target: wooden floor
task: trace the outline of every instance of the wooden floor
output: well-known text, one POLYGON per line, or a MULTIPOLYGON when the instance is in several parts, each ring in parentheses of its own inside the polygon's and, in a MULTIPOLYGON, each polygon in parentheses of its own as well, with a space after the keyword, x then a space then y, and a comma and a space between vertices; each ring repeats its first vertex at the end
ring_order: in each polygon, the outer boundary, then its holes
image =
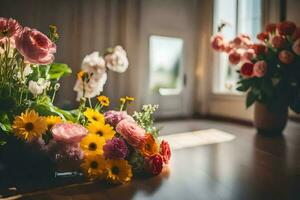
POLYGON ((199 199, 208 200, 267 200, 300 199, 300 124, 289 122, 286 130, 283 136, 271 138, 265 137, 255 134, 255 130, 251 127, 222 122, 218 122, 207 120, 181 120, 158 123, 158 126, 164 126, 162 134, 170 134, 189 131, 212 128, 216 128, 235 135, 236 139, 230 142, 216 144, 178 150, 174 151, 172 156, 172 160, 169 168, 165 168, 161 175, 154 177, 136 180, 128 184, 120 186, 104 186, 98 183, 89 183, 81 185, 75 185, 62 188, 58 188, 29 195, 25 195, 24 199, 31 199, 44 200, 53 199, 58 200, 62 199, 67 200, 84 199, 82 200, 103 199, 142 199, 165 200, 169 199, 174 200, 195 200, 199 199))

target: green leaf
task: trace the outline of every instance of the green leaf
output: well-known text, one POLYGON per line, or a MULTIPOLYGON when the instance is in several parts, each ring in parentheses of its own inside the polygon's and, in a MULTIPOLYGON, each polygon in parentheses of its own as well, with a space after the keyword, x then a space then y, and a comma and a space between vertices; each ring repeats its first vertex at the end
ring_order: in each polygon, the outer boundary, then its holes
POLYGON ((11 124, 6 114, 1 114, 0 117, 0 129, 6 133, 10 133, 12 130, 11 124))
POLYGON ((252 90, 247 94, 246 101, 246 107, 249 108, 256 100, 258 96, 258 94, 257 94, 252 90))
POLYGON ((8 142, 1 140, 0 141, 0 146, 2 146, 6 144, 8 142))
POLYGON ((52 64, 51 64, 50 68, 48 74, 49 72, 50 79, 59 80, 61 77, 71 74, 72 72, 71 68, 67 65, 62 63, 54 63, 52 64))

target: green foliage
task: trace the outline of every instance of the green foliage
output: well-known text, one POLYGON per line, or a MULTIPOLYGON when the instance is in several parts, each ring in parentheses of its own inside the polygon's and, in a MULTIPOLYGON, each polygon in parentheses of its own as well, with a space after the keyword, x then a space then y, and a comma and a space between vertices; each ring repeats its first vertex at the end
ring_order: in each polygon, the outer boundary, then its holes
POLYGON ((55 63, 51 64, 50 68, 48 74, 49 72, 50 79, 57 80, 58 80, 63 77, 72 73, 72 72, 71 68, 67 65, 62 63, 55 63))
POLYGON ((2 115, 0 112, 0 134, 3 130, 4 133, 10 133, 12 130, 11 124, 9 119, 7 115, 7 114, 2 113, 2 115))
POLYGON ((144 165, 144 157, 141 155, 142 154, 134 150, 133 151, 129 157, 129 163, 132 167, 133 172, 136 173, 141 173, 143 171, 144 165))
POLYGON ((159 134, 159 129, 153 126, 154 122, 153 113, 158 109, 158 105, 145 105, 141 108, 143 109, 139 112, 134 112, 133 117, 138 124, 148 132, 152 134, 155 138, 157 138, 159 134))

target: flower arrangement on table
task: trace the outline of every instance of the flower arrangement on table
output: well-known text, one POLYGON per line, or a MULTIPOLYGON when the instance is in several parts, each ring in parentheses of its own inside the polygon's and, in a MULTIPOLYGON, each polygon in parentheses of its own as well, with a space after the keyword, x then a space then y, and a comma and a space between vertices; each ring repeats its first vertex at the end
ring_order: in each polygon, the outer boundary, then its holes
MULTIPOLYGON (((232 67, 236 66, 236 70, 239 75, 239 79, 237 85, 237 90, 243 92, 247 92, 246 104, 248 108, 250 106, 256 101, 266 105, 271 112, 277 112, 288 106, 297 113, 300 113, 300 27, 296 27, 296 25, 292 22, 283 22, 276 24, 268 24, 264 32, 257 34, 258 43, 253 42, 248 35, 242 34, 230 41, 226 41, 220 32, 211 38, 211 45, 213 49, 219 52, 223 52, 228 54, 229 62, 233 65, 232 67)), ((220 29, 221 32, 224 25, 220 29)))
POLYGON ((128 67, 128 60, 125 50, 120 46, 108 49, 103 58, 97 51, 83 58, 81 70, 77 75, 77 79, 74 89, 77 93, 77 100, 81 102, 77 109, 69 111, 63 110, 53 105, 54 98, 59 86, 59 79, 71 73, 71 69, 66 64, 58 63, 53 63, 56 50, 55 43, 59 37, 55 26, 50 26, 48 37, 37 30, 26 27, 24 29, 15 19, 0 18, 0 140, 4 147, 10 140, 6 139, 12 137, 30 146, 36 146, 40 152, 49 157, 56 165, 58 171, 71 170, 75 171, 80 170, 88 178, 93 180, 100 179, 105 179, 113 183, 124 183, 130 181, 134 174, 145 173, 156 175, 162 171, 163 166, 169 162, 171 154, 169 143, 158 139, 159 129, 154 127, 153 114, 158 107, 157 105, 144 105, 140 111, 130 115, 126 111, 128 107, 135 99, 127 96, 120 98, 119 108, 110 109, 110 101, 108 97, 100 94, 107 79, 107 70, 123 73, 128 67), (93 105, 91 99, 97 97, 97 103, 93 105))

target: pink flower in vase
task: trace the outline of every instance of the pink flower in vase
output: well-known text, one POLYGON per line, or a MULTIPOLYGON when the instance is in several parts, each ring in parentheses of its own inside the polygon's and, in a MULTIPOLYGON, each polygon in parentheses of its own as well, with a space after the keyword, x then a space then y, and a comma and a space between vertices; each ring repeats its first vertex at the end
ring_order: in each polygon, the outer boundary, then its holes
POLYGON ((124 119, 127 119, 133 121, 135 120, 129 115, 128 115, 126 111, 117 111, 111 110, 104 113, 106 123, 110 124, 111 126, 116 127, 118 123, 124 119))
POLYGON ((0 39, 4 37, 9 37, 7 38, 14 37, 21 32, 22 28, 22 26, 14 19, 10 18, 8 19, 0 17, 0 39))
POLYGON ((262 77, 266 74, 267 70, 267 64, 266 62, 262 60, 263 61, 258 61, 254 64, 253 69, 253 76, 258 77, 262 77))
POLYGON ((296 55, 300 56, 300 38, 298 39, 294 42, 294 43, 292 47, 293 51, 296 55))
POLYGON ((81 125, 80 124, 64 123, 60 123, 62 124, 57 124, 53 126, 51 130, 53 138, 56 141, 61 141, 67 143, 79 143, 83 137, 87 135, 88 134, 88 130, 81 125))
POLYGON ((219 34, 216 35, 211 38, 211 45, 214 50, 219 51, 223 51, 225 48, 225 44, 223 36, 219 34))
POLYGON ((230 53, 228 59, 229 57, 229 62, 234 65, 238 64, 240 62, 241 58, 241 54, 239 53, 235 50, 234 50, 230 53))
POLYGON ((255 51, 252 49, 248 49, 243 53, 242 58, 242 60, 247 61, 251 61, 255 56, 255 51))
POLYGON ((280 52, 278 56, 280 61, 284 64, 289 64, 293 61, 294 57, 293 53, 287 50, 284 50, 280 51, 280 52))
POLYGON ((171 157, 171 151, 170 146, 168 142, 164 140, 163 139, 160 145, 160 155, 162 156, 163 160, 164 163, 167 164, 168 164, 169 161, 171 157))
POLYGON ((276 36, 273 37, 271 41, 272 44, 274 48, 283 48, 285 44, 286 43, 284 38, 281 36, 276 35, 276 36))
POLYGON ((52 63, 54 59, 54 55, 53 55, 56 51, 56 46, 47 36, 40 32, 34 29, 31 29, 27 27, 25 27, 21 33, 16 37, 16 47, 22 56, 24 56, 25 60, 33 64, 48 64, 52 63))
POLYGON ((152 156, 148 157, 145 158, 145 170, 150 173, 154 175, 157 175, 161 173, 163 166, 163 159, 161 155, 159 154, 153 154, 152 156))
POLYGON ((134 122, 130 120, 125 119, 121 121, 120 121, 116 127, 117 132, 121 134, 128 143, 132 146, 137 149, 141 148, 145 142, 145 135, 146 131, 139 126, 139 125, 134 122))

